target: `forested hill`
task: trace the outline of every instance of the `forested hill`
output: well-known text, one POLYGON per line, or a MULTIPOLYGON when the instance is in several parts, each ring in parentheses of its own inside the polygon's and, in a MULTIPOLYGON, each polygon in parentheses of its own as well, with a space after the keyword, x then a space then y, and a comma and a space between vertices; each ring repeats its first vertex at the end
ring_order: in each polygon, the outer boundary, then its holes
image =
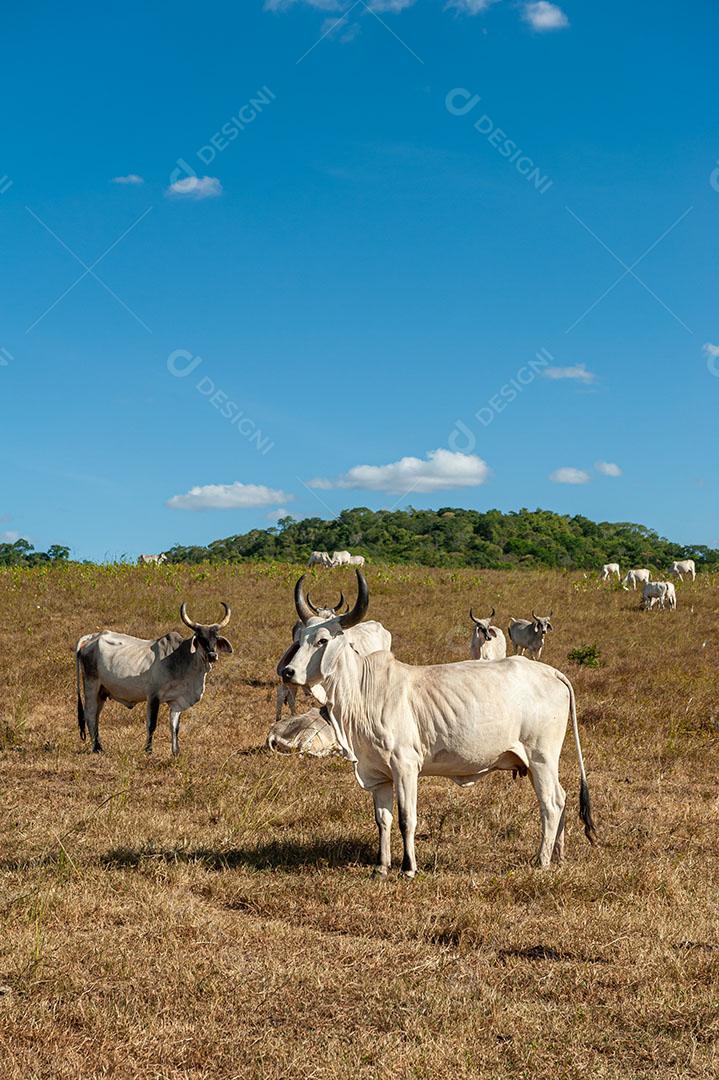
POLYGON ((429 566, 503 568, 518 566, 596 570, 605 561, 617 561, 624 566, 646 566, 666 569, 675 558, 692 557, 706 568, 719 568, 719 551, 702 546, 684 546, 668 541, 644 526, 628 523, 596 523, 582 516, 570 517, 543 510, 504 513, 494 510, 484 512, 453 508, 434 510, 371 511, 363 507, 345 510, 334 520, 284 518, 273 529, 257 530, 213 542, 206 547, 175 547, 166 552, 172 562, 231 561, 266 559, 305 562, 311 550, 348 549, 373 561, 420 564, 429 566))

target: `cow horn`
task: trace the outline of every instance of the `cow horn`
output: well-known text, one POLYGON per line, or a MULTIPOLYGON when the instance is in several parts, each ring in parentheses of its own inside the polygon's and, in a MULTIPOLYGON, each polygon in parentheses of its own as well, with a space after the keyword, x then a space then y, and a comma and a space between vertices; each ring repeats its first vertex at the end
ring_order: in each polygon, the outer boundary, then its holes
POLYGON ((307 604, 311 610, 316 616, 319 612, 315 605, 312 602, 309 593, 307 593, 306 600, 307 604))
POLYGON ((473 615, 473 611, 470 607, 469 613, 470 617, 475 624, 479 625, 481 621, 473 615))
POLYGON ((339 617, 340 626, 344 629, 348 629, 358 624, 364 617, 368 609, 369 603, 369 591, 366 579, 359 568, 355 568, 356 572, 358 588, 357 600, 353 609, 339 617))
POLYGON ((339 613, 341 609, 346 603, 343 592, 341 592, 339 601, 337 605, 333 609, 334 613, 339 613))
POLYGON ((225 616, 222 621, 216 624, 218 629, 227 626, 230 620, 231 616, 231 609, 226 602, 221 602, 221 606, 225 609, 225 616))
POLYGON ((183 623, 195 632, 199 629, 199 625, 190 620, 187 614, 187 606, 185 602, 183 602, 180 609, 180 617, 183 623))
POLYGON ((295 586, 294 595, 295 606, 298 615, 302 623, 306 625, 308 621, 313 615, 313 610, 308 604, 304 594, 303 583, 306 575, 302 575, 298 580, 295 586))
POLYGON ((488 620, 491 621, 495 616, 496 612, 494 606, 488 620))
POLYGON ((538 617, 534 611, 534 609, 532 609, 532 617, 535 621, 538 620, 538 617))

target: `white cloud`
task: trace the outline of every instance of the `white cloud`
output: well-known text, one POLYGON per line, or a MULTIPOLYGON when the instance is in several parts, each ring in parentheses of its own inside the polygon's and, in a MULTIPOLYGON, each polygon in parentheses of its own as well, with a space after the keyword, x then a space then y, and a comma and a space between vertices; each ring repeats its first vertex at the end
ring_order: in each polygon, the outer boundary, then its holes
POLYGON ((569 25, 569 20, 562 10, 557 5, 546 0, 538 0, 538 2, 527 3, 524 8, 523 17, 535 31, 546 31, 564 28, 569 25))
POLYGON ((325 19, 321 27, 321 33, 323 37, 332 34, 343 44, 348 43, 355 39, 359 33, 361 28, 359 23, 355 22, 349 22, 345 19, 341 17, 330 17, 325 19))
POLYGON ((287 508, 283 507, 276 509, 269 512, 265 515, 266 519, 272 523, 275 524, 290 514, 290 512, 287 508))
MULTIPOLYGON (((316 9, 323 11, 333 12, 342 11, 345 5, 337 0, 303 0, 307 5, 316 9)), ((269 11, 284 11, 294 6, 299 0, 265 0, 264 6, 264 10, 269 11)))
POLYGON ((310 487, 326 490, 336 488, 380 491, 397 494, 414 492, 427 493, 457 487, 481 486, 487 479, 490 471, 486 463, 477 456, 437 449, 429 452, 424 460, 412 456, 403 457, 399 461, 382 466, 364 465, 353 466, 346 474, 335 479, 315 479, 310 482, 310 487))
POLYGON ((172 509, 196 511, 210 509, 242 509, 281 504, 292 499, 292 495, 280 490, 272 489, 262 485, 246 484, 236 482, 226 485, 211 485, 194 487, 187 494, 174 496, 168 500, 166 505, 172 509))
POLYGON ((573 366, 565 367, 549 367, 544 370, 544 377, 554 380, 560 380, 564 379, 577 380, 586 383, 591 383, 596 381, 596 375, 588 370, 582 362, 573 366))
POLYGON ((222 194, 222 186, 218 178, 206 176, 202 177, 192 176, 178 180, 170 185, 166 192, 167 196, 195 199, 202 199, 216 197, 222 194))
POLYGON ((590 479, 589 474, 583 470, 572 467, 562 467, 550 474, 550 480, 555 483, 566 484, 582 484, 587 483, 590 479))
POLYGON ((702 350, 706 358, 711 359, 715 359, 719 357, 719 345, 708 342, 702 346, 702 350))
POLYGON ((131 173, 123 176, 117 176, 112 179, 112 183, 123 185, 140 185, 144 184, 144 179, 141 175, 131 173))
POLYGON ((8 543, 12 544, 21 538, 21 533, 13 530, 8 530, 0 532, 0 542, 8 543))
POLYGON ((601 474, 608 477, 619 477, 624 473, 620 466, 615 463, 601 461, 595 462, 595 469, 601 474))
POLYGON ((497 0, 447 0, 446 7, 449 10, 455 10, 461 13, 472 15, 476 15, 489 8, 497 0))

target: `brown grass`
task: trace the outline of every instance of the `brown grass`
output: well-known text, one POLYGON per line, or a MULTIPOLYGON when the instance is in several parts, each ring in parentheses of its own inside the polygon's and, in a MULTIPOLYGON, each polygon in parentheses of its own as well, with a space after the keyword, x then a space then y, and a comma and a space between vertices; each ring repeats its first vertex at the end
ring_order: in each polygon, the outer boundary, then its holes
MULTIPOLYGON (((372 881, 375 835, 370 802, 343 761, 275 757, 262 748, 274 709, 274 666, 289 637, 295 568, 266 566, 70 569, 0 573, 2 703, 0 707, 0 1072, 3 1078, 128 1077, 356 1077, 611 1078, 717 1076, 719 1021, 717 583, 706 577, 680 587, 678 613, 639 613, 637 597, 577 575, 370 567, 371 612, 393 631, 397 656, 413 663, 465 658, 470 631, 466 610, 496 607, 501 620, 553 606, 556 628, 544 658, 569 673, 577 691, 583 742, 602 847, 588 847, 577 818, 577 768, 571 738, 566 742, 562 777, 570 795, 567 863, 544 874, 528 867, 538 839, 538 816, 531 784, 498 773, 465 793, 444 780, 425 780, 420 784, 419 878, 372 881), (143 755, 144 713, 108 704, 101 724, 106 755, 93 757, 79 741, 74 706, 73 642, 81 633, 108 626, 149 637, 177 625, 177 607, 185 597, 195 619, 215 619, 220 598, 232 602, 234 655, 214 668, 205 698, 184 725, 182 757, 172 761, 164 709, 152 758, 143 755), (575 668, 565 659, 572 646, 597 642, 605 662, 599 669, 575 668)), ((333 601, 340 585, 352 593, 351 575, 337 571, 320 576, 312 594, 333 601)))

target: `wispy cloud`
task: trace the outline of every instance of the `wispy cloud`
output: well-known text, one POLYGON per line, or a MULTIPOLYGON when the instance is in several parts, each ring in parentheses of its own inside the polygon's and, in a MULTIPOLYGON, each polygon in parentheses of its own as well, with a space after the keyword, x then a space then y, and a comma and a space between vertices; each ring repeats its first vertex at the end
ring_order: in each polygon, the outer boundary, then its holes
POLYGON ((570 24, 568 18, 559 6, 546 0, 538 0, 538 2, 526 3, 523 12, 523 18, 533 29, 541 32, 565 28, 570 24))
POLYGON ((456 10, 457 12, 469 15, 476 15, 486 10, 498 0, 447 0, 445 7, 449 10, 456 10))
POLYGON ((618 464, 604 461, 597 461, 594 468, 601 474, 608 477, 620 477, 624 472, 618 464))
POLYGON ((144 178, 140 175, 131 173, 126 175, 118 176, 114 177, 111 182, 115 184, 124 185, 140 185, 144 184, 144 178))
POLYGON ((210 485, 193 487, 187 494, 174 496, 168 500, 166 505, 172 509, 194 511, 213 509, 229 510, 261 507, 282 504, 293 499, 293 496, 283 491, 259 485, 235 482, 227 485, 210 485))
POLYGON ((561 467, 550 474, 549 478, 553 483, 578 485, 589 482, 590 476, 586 471, 572 467, 561 467))
POLYGON ((702 352, 707 359, 714 359, 719 358, 719 345, 707 342, 702 347, 702 352))
POLYGON ((0 542, 9 543, 14 543, 21 538, 21 533, 14 530, 6 530, 0 532, 0 542))
POLYGON ((573 366, 563 367, 552 366, 544 369, 543 376, 552 380, 560 380, 567 379, 580 381, 586 383, 592 383, 596 381, 596 375, 588 370, 582 362, 573 366))
POLYGON ((468 487, 482 485, 487 479, 490 472, 488 465, 479 456, 437 449, 427 453, 425 460, 410 456, 404 457, 396 462, 384 465, 359 465, 352 468, 346 473, 335 479, 318 478, 311 481, 309 487, 321 490, 338 489, 360 489, 393 493, 406 493, 412 491, 427 493, 458 487, 468 487))
POLYGON ((219 178, 206 176, 202 177, 191 176, 176 181, 168 187, 166 194, 171 197, 193 199, 198 200, 220 196, 223 190, 219 178))

